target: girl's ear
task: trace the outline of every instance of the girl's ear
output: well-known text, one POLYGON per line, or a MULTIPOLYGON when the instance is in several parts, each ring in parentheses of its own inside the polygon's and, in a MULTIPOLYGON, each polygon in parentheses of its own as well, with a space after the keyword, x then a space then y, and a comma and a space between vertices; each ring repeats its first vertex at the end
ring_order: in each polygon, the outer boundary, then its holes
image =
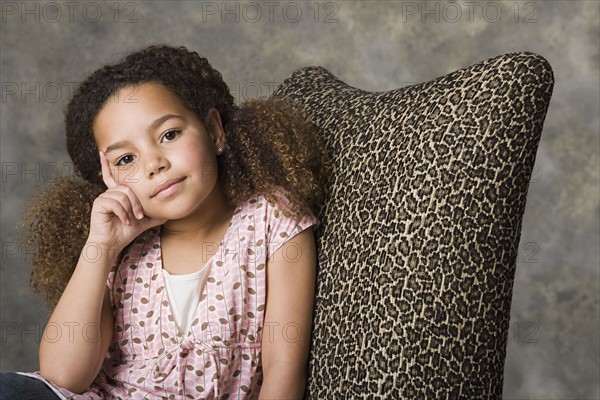
POLYGON ((207 111, 207 127, 212 138, 214 145, 218 148, 223 148, 225 144, 224 131, 221 118, 219 111, 216 108, 212 107, 207 111))

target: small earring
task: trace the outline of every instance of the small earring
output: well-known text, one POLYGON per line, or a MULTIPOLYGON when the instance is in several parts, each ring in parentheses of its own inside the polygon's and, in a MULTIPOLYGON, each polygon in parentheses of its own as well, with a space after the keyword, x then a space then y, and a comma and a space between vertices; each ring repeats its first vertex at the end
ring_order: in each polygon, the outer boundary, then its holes
POLYGON ((223 149, 222 148, 218 148, 217 156, 218 155, 220 155, 223 151, 223 149))

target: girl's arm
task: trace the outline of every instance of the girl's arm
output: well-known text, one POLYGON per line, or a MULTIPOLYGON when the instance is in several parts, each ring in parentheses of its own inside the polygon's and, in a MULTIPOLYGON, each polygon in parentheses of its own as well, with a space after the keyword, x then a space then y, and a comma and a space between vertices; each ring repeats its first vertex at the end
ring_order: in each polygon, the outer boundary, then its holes
POLYGON ((267 301, 262 342, 263 382, 259 399, 301 399, 304 394, 307 376, 307 365, 310 345, 316 277, 316 252, 313 229, 309 227, 292 238, 278 249, 269 259, 267 265, 267 301))
POLYGON ((75 393, 79 393, 88 387, 96 378, 112 338, 114 319, 110 306, 110 300, 106 284, 109 272, 115 259, 125 246, 142 232, 167 221, 145 216, 140 202, 130 188, 118 183, 114 180, 105 156, 100 152, 100 160, 102 167, 102 178, 108 189, 95 199, 91 212, 89 235, 73 274, 48 322, 40 348, 40 374, 51 381, 75 393))
POLYGON ((39 350, 40 364, 40 374, 45 378, 75 393, 80 393, 92 383, 99 371, 99 358, 103 359, 108 349, 112 335, 114 321, 107 292, 106 281, 114 258, 110 249, 88 241, 84 247, 77 265, 72 276, 52 314, 44 331, 39 350))

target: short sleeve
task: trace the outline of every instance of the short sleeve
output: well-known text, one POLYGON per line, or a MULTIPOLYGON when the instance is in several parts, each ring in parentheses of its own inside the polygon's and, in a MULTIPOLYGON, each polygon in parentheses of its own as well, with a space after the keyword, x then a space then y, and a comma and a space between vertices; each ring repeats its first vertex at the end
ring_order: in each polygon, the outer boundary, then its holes
POLYGON ((119 259, 118 257, 113 263, 109 272, 106 283, 107 288, 111 291, 114 284, 114 280, 116 275, 117 268, 117 264, 119 259))
POLYGON ((118 268, 118 267, 121 263, 122 262, 125 255, 129 250, 131 246, 126 246, 122 251, 115 259, 111 267, 107 278, 106 285, 109 290, 113 290, 112 289, 118 268))
POLYGON ((320 225, 320 220, 311 213, 303 215, 301 219, 297 221, 292 217, 292 213, 288 211, 294 208, 290 202, 284 190, 280 189, 277 194, 280 198, 280 204, 273 206, 267 202, 267 258, 270 258, 280 247, 297 234, 312 226, 315 228, 320 225))

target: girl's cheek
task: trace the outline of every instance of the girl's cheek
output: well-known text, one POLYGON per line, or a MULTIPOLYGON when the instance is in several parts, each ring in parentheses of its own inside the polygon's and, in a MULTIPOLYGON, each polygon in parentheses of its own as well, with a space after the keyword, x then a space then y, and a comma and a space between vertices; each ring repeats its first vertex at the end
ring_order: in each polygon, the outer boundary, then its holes
POLYGON ((125 186, 132 190, 135 195, 143 206, 142 199, 145 198, 144 194, 147 189, 143 187, 142 182, 141 176, 139 174, 138 169, 136 165, 132 163, 115 170, 117 174, 113 174, 113 178, 117 184, 125 186))
POLYGON ((115 181, 120 184, 128 186, 134 185, 140 182, 139 169, 136 163, 131 163, 116 169, 118 176, 114 177, 115 181))

